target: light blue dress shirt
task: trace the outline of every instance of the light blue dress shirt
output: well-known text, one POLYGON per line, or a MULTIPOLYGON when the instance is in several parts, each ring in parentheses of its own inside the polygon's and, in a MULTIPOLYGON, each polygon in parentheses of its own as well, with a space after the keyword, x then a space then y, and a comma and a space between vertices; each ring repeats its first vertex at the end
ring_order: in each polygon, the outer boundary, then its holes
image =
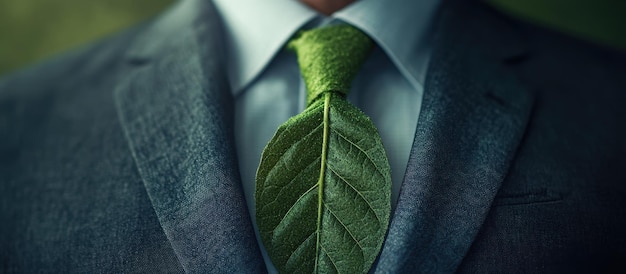
MULTIPOLYGON (((302 28, 309 28, 332 24, 350 24, 364 31, 376 42, 377 46, 354 81, 348 100, 368 114, 378 129, 390 162, 392 181, 392 204, 395 209, 413 141, 422 99, 425 76, 431 51, 431 25, 440 0, 360 0, 327 17, 294 0, 276 0, 268 1, 246 0, 214 0, 225 26, 226 42, 229 50, 227 58, 229 79, 235 100, 235 133, 239 164, 246 199, 253 221, 255 217, 254 196, 256 171, 263 150, 279 126, 289 118, 305 109, 306 93, 294 53, 284 49, 284 45, 293 34, 302 28)), ((262 244, 254 223, 259 243, 270 272, 275 272, 262 244)))

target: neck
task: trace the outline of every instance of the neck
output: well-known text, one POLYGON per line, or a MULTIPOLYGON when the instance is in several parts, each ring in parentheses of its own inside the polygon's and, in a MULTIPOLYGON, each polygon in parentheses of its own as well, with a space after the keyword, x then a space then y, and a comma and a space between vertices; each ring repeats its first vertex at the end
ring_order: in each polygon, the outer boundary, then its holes
POLYGON ((301 0, 301 2, 321 13, 328 16, 350 4, 356 0, 301 0))

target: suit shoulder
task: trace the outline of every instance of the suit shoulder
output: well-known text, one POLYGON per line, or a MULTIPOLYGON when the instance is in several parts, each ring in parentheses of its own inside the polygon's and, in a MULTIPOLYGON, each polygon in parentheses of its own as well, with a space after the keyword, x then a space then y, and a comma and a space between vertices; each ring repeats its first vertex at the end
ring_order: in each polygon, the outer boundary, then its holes
POLYGON ((73 86, 88 84, 93 84, 106 79, 122 65, 121 58, 129 44, 144 27, 146 23, 144 23, 100 40, 62 53, 41 62, 29 66, 8 74, 0 78, 0 102, 8 100, 25 99, 31 97, 65 96, 63 90, 69 92, 73 86))
POLYGON ((518 42, 523 44, 526 53, 523 64, 526 64, 520 68, 531 78, 542 83, 582 83, 586 86, 593 86, 614 94, 625 94, 626 84, 626 52, 590 41, 561 31, 516 17, 492 5, 481 3, 482 17, 496 18, 490 24, 505 26, 507 30, 513 32, 516 36, 521 38, 518 42))
MULTIPOLYGON (((575 68, 585 73, 602 73, 606 76, 623 78, 623 76, 626 72, 626 52, 624 51, 581 38, 565 32, 558 31, 549 27, 543 26, 520 20, 516 20, 518 27, 525 36, 529 47, 533 55, 548 59, 561 65, 564 69, 575 68)), ((626 87, 626 82, 623 82, 623 87, 626 87)))

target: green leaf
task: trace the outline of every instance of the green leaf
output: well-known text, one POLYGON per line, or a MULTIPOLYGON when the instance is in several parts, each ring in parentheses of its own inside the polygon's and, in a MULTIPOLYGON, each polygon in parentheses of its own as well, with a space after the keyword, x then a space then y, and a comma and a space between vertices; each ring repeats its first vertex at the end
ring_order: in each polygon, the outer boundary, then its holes
POLYGON ((328 92, 310 105, 305 111, 289 120, 281 126, 265 149, 257 174, 256 185, 256 217, 262 240, 273 263, 281 273, 365 273, 370 269, 381 248, 389 222, 391 182, 389 165, 378 132, 367 116, 339 95, 328 92))

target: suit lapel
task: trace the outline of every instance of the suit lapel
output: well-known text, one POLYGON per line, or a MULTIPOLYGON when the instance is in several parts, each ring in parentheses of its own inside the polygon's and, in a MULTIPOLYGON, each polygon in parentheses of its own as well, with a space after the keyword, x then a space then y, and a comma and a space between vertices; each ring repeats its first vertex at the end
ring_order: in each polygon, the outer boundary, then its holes
POLYGON ((532 109, 533 96, 516 82, 502 61, 516 60, 523 56, 523 42, 508 25, 491 10, 474 1, 454 1, 443 6, 436 32, 435 46, 426 82, 422 108, 407 170, 396 210, 376 270, 384 273, 425 272, 448 273, 456 270, 476 236, 507 173, 523 135, 532 109))
POLYGON ((243 196, 232 137, 232 98, 224 75, 221 68, 221 51, 219 27, 214 9, 208 1, 179 1, 176 7, 149 25, 130 49, 129 60, 134 67, 118 87, 115 93, 120 119, 145 186, 162 227, 182 266, 186 272, 236 272, 257 273, 265 271, 243 196))

